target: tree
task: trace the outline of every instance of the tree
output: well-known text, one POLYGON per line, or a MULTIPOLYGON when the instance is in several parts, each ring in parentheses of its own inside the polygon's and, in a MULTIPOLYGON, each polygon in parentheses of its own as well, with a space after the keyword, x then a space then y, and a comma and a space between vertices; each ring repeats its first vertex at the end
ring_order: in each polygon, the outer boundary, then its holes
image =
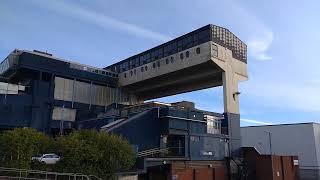
POLYGON ((45 153, 51 148, 52 141, 49 137, 42 133, 34 129, 28 128, 17 128, 13 130, 4 131, 0 136, 0 162, 1 166, 16 168, 31 169, 31 160, 32 156, 34 156, 38 154, 45 153))
POLYGON ((67 136, 62 136, 57 138, 56 145, 56 149, 58 153, 62 156, 62 160, 57 163, 55 167, 55 171, 66 172, 75 172, 79 173, 96 175, 100 177, 110 177, 113 173, 123 171, 129 170, 133 166, 135 158, 134 154, 133 149, 129 143, 125 140, 115 135, 109 134, 102 132, 98 132, 94 130, 81 130, 79 131, 75 131, 67 136))

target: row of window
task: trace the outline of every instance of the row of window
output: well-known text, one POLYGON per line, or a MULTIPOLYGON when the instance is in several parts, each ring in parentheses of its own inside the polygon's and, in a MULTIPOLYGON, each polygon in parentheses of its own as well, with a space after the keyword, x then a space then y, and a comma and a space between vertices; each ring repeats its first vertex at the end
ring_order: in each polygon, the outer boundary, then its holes
POLYGON ((113 77, 117 77, 118 75, 112 72, 106 71, 108 70, 93 68, 94 67, 90 67, 83 65, 75 63, 70 63, 70 66, 69 67, 73 69, 76 69, 90 72, 95 73, 101 75, 109 76, 113 77))
POLYGON ((247 55, 247 46, 243 42, 227 29, 217 26, 206 26, 181 37, 147 51, 135 56, 129 58, 119 63, 112 66, 110 70, 120 73, 157 60, 171 55, 187 49, 209 41, 213 41, 231 50, 233 57, 246 63, 247 55))
MULTIPOLYGON (((160 64, 160 60, 158 61, 153 63, 152 66, 154 70, 157 66, 159 69, 161 65, 160 64)), ((169 62, 174 63, 174 58, 172 55, 170 58, 170 61, 168 57, 167 59, 166 57, 165 62, 167 64, 169 64, 169 62)), ((148 66, 146 65, 147 66, 142 66, 140 69, 141 72, 147 71, 148 70, 148 66)), ((134 69, 130 71, 130 76, 136 75, 136 69, 134 69)), ((197 47, 196 50, 196 54, 200 54, 201 52, 200 47, 197 47)), ((190 57, 190 52, 188 51, 185 52, 185 57, 188 58, 190 57)), ((182 61, 184 58, 184 53, 180 53, 180 55, 179 56, 182 61)), ((127 76, 126 72, 125 74, 124 72, 124 78, 128 77, 127 76)))
POLYGON ((75 80, 67 79, 59 77, 55 77, 54 99, 59 100, 89 104, 95 105, 104 106, 108 105, 114 102, 119 102, 124 103, 129 101, 129 97, 128 94, 119 89, 93 84, 75 80))
POLYGON ((212 40, 222 46, 226 47, 232 51, 232 53, 233 57, 242 61, 246 62, 247 56, 247 46, 237 37, 227 29, 216 26, 214 26, 212 32, 212 40))
POLYGON ((120 73, 137 67, 166 57, 187 49, 198 45, 209 41, 210 39, 210 29, 208 28, 202 28, 197 31, 193 32, 189 34, 178 38, 174 40, 147 51, 133 57, 131 57, 122 62, 122 63, 115 65, 111 68, 112 70, 120 73))

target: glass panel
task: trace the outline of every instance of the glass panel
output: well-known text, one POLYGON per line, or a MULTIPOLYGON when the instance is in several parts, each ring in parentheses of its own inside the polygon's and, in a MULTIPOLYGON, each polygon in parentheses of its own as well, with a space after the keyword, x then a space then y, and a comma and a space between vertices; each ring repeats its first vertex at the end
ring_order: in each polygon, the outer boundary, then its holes
POLYGON ((52 117, 53 120, 57 120, 70 121, 74 122, 75 120, 76 114, 76 110, 74 109, 65 108, 61 107, 54 107, 52 117))
POLYGON ((54 99, 61 100, 63 100, 64 83, 64 79, 59 77, 55 77, 55 84, 54 95, 54 99))
POLYGON ((76 81, 75 86, 76 91, 75 92, 75 102, 83 103, 88 104, 90 104, 90 85, 89 83, 79 82, 81 81, 76 81))

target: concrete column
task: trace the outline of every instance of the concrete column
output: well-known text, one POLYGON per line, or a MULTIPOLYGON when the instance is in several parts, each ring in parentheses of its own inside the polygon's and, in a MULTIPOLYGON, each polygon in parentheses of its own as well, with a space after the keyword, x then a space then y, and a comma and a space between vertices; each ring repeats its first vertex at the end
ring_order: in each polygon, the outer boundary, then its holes
POLYGON ((234 72, 233 73, 232 64, 230 63, 231 64, 227 64, 226 71, 222 73, 223 86, 224 102, 224 114, 226 119, 227 131, 228 134, 230 138, 230 152, 232 157, 238 157, 239 155, 239 150, 241 146, 240 127, 240 119, 239 104, 239 100, 238 95, 239 97, 238 86, 238 81, 234 72))

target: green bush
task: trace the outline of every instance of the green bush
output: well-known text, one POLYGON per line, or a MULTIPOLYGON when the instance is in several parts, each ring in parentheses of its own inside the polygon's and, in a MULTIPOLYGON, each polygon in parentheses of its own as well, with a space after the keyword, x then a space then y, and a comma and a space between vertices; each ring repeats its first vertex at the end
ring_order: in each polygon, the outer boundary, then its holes
POLYGON ((31 169, 31 160, 32 156, 39 154, 45 153, 49 151, 52 145, 52 141, 49 137, 42 133, 30 128, 17 128, 13 130, 4 131, 0 136, 0 162, 1 166, 16 168, 31 169))
POLYGON ((56 149, 58 153, 62 155, 62 160, 57 163, 55 167, 56 171, 65 172, 75 172, 79 173, 96 175, 100 177, 110 177, 113 173, 123 171, 129 170, 133 166, 135 158, 133 150, 131 146, 127 141, 123 139, 118 136, 92 130, 83 130, 79 131, 75 131, 67 136, 62 136, 57 138, 56 145, 56 149))
POLYGON ((135 159, 135 155, 131 146, 127 141, 115 135, 94 131, 96 130, 85 130, 75 131, 66 136, 61 136, 54 140, 42 133, 30 128, 17 128, 17 129, 5 131, 0 135, 0 166, 23 169, 30 169, 61 172, 72 173, 80 173, 108 178, 112 176, 115 172, 119 172, 128 170, 133 166, 135 159), (31 157, 34 156, 43 154, 46 153, 55 153, 61 156, 62 158, 56 165, 48 165, 35 161, 31 162, 31 157))

